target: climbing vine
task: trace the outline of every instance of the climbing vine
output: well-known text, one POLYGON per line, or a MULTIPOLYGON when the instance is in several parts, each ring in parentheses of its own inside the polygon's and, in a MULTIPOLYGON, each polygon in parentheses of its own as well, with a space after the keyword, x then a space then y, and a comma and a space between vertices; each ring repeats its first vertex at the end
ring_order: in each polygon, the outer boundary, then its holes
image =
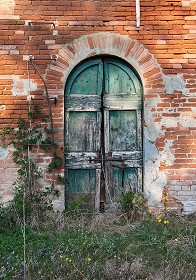
MULTIPOLYGON (((39 181, 38 179, 42 177, 42 172, 41 167, 36 164, 36 153, 38 148, 42 150, 45 153, 49 153, 51 157, 51 161, 48 165, 48 172, 52 172, 56 169, 62 168, 63 163, 63 159, 57 154, 58 146, 52 139, 50 130, 47 125, 48 115, 43 113, 37 105, 35 105, 32 110, 29 111, 28 115, 28 119, 20 118, 18 120, 16 128, 11 127, 11 125, 3 128, 1 133, 2 147, 12 145, 14 149, 13 156, 13 160, 18 166, 18 177, 15 183, 15 201, 19 201, 25 192, 26 199, 31 211, 34 211, 35 203, 33 202, 42 202, 46 207, 51 201, 48 196, 54 195, 58 195, 58 191, 54 188, 54 182, 51 183, 51 188, 46 188, 43 190, 39 185, 39 181)), ((63 183, 63 178, 58 174, 56 179, 63 183)))

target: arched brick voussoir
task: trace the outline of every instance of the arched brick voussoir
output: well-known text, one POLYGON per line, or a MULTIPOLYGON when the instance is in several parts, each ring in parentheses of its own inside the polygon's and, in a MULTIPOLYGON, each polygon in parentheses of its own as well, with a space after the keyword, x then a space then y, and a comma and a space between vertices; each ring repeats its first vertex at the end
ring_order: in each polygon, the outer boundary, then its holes
POLYGON ((61 49, 59 51, 57 57, 57 61, 49 66, 46 74, 46 78, 56 73, 61 82, 65 85, 67 79, 70 73, 76 65, 87 58, 98 55, 113 55, 123 59, 133 66, 140 76, 143 84, 147 83, 151 83, 153 88, 153 83, 157 80, 152 77, 159 75, 159 77, 162 77, 162 72, 160 67, 153 55, 149 51, 145 46, 141 44, 137 41, 132 39, 127 36, 106 32, 101 32, 88 35, 85 35, 75 40, 71 43, 67 44, 61 49))
POLYGON ((62 70, 64 70, 56 65, 51 64, 48 69, 47 71, 46 78, 49 76, 51 76, 55 79, 53 80, 60 80, 63 76, 64 74, 62 70))

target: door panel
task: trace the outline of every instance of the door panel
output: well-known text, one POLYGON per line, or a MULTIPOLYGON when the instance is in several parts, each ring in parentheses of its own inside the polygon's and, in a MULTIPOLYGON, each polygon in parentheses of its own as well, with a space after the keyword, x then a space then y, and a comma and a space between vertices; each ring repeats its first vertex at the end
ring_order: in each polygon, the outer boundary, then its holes
POLYGON ((126 65, 115 60, 104 60, 105 93, 103 97, 104 107, 105 139, 105 158, 111 162, 105 162, 106 178, 106 203, 110 204, 112 201, 112 197, 118 194, 122 191, 141 191, 142 187, 142 164, 143 164, 141 120, 142 98, 142 88, 141 83, 135 73, 126 65))
POLYGON ((96 179, 96 170, 94 169, 69 169, 68 172, 68 179, 69 177, 68 183, 68 187, 70 192, 75 193, 79 192, 84 193, 88 192, 93 192, 95 191, 96 179))
POLYGON ((137 191, 138 181, 138 168, 132 167, 134 168, 126 168, 123 170, 119 168, 114 167, 114 178, 115 190, 115 194, 118 195, 123 189, 123 191, 127 191, 132 190, 130 191, 136 192, 137 191))
POLYGON ((105 77, 105 93, 112 94, 120 93, 121 94, 125 93, 126 94, 141 94, 142 92, 141 84, 139 80, 133 70, 124 63, 122 62, 118 62, 118 60, 114 59, 105 59, 104 61, 105 77))
POLYGON ((65 175, 67 179, 67 187, 68 199, 69 201, 85 194, 91 194, 92 204, 97 210, 99 206, 98 204, 100 193, 99 189, 100 187, 100 173, 101 165, 98 161, 94 162, 89 162, 89 158, 96 159, 99 157, 101 123, 101 113, 100 115, 102 86, 103 70, 102 60, 97 59, 77 67, 72 73, 65 89, 65 171, 65 175))
POLYGON ((96 59, 98 60, 92 60, 83 64, 75 69, 75 70, 69 79, 66 86, 66 94, 74 94, 95 95, 101 95, 102 91, 103 68, 102 62, 100 59, 96 59))
POLYGON ((71 74, 65 90, 65 166, 69 199, 76 198, 79 194, 91 193, 95 209, 99 209, 100 199, 104 199, 107 204, 112 203, 113 197, 118 194, 123 190, 142 191, 142 163, 143 165, 141 116, 142 104, 142 86, 140 81, 136 74, 129 66, 119 59, 109 59, 103 58, 87 61, 77 67, 71 74))
POLYGON ((110 137, 109 141, 110 145, 109 150, 112 151, 129 151, 136 150, 137 146, 137 120, 136 111, 115 111, 111 110, 109 113, 109 137, 110 137))
POLYGON ((98 147, 97 148, 96 142, 98 130, 97 123, 97 113, 95 112, 77 112, 73 111, 75 112, 70 112, 69 117, 69 121, 68 125, 69 129, 69 137, 68 141, 69 145, 69 150, 71 151, 80 152, 78 151, 89 152, 96 151, 98 147))

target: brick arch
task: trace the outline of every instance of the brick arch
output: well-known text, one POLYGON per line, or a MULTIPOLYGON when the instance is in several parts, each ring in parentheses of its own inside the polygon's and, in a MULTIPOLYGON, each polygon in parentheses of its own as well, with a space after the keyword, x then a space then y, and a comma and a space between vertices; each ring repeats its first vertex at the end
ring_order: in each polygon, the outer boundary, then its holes
POLYGON ((154 56, 141 44, 137 41, 131 39, 127 36, 105 32, 107 33, 97 33, 83 36, 80 38, 66 45, 57 52, 57 60, 52 62, 48 67, 45 78, 49 93, 58 97, 57 106, 53 109, 55 134, 58 135, 57 140, 62 146, 64 142, 64 122, 63 118, 64 106, 64 88, 69 75, 75 66, 87 58, 99 55, 112 55, 121 58, 131 65, 136 70, 140 77, 143 85, 144 105, 144 161, 145 165, 144 186, 144 191, 151 205, 154 205, 161 202, 162 192, 167 183, 167 177, 165 172, 160 170, 161 162, 165 155, 164 147, 162 150, 158 148, 157 142, 164 134, 160 118, 158 118, 159 113, 157 110, 158 104, 161 100, 161 95, 165 94, 165 89, 162 71, 154 56))
POLYGON ((67 78, 74 67, 79 63, 85 59, 96 55, 100 55, 104 54, 113 55, 121 58, 126 61, 133 66, 138 73, 143 83, 145 90, 145 94, 152 92, 150 89, 155 89, 163 86, 162 72, 160 67, 153 55, 141 44, 138 41, 130 39, 128 36, 121 35, 104 32, 105 33, 97 33, 83 36, 69 44, 66 44, 63 48, 58 51, 57 57, 57 61, 52 63, 49 67, 46 75, 46 79, 50 80, 51 78, 57 80, 62 83, 63 89, 67 79, 67 78))

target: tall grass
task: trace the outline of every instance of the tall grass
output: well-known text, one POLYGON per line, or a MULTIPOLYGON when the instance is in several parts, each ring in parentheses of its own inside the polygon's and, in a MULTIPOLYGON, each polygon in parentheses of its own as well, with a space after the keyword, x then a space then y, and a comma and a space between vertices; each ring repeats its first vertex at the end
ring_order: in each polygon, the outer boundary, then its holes
MULTIPOLYGON (((93 213, 79 209, 73 209, 63 213, 53 213, 52 211, 44 212, 45 218, 41 221, 34 219, 32 223, 27 226, 26 237, 26 251, 27 259, 26 263, 28 280, 55 279, 82 280, 86 279, 98 280, 105 279, 109 280, 132 279, 153 279, 159 280, 163 279, 172 280, 192 280, 196 279, 196 231, 195 216, 184 217, 180 217, 173 214, 168 215, 169 224, 159 223, 155 217, 148 215, 138 220, 133 221, 127 218, 125 214, 119 210, 114 213, 93 213)), ((9 208, 1 208, 0 237, 0 279, 24 279, 23 274, 23 239, 20 226, 16 221, 13 211, 9 208)))

